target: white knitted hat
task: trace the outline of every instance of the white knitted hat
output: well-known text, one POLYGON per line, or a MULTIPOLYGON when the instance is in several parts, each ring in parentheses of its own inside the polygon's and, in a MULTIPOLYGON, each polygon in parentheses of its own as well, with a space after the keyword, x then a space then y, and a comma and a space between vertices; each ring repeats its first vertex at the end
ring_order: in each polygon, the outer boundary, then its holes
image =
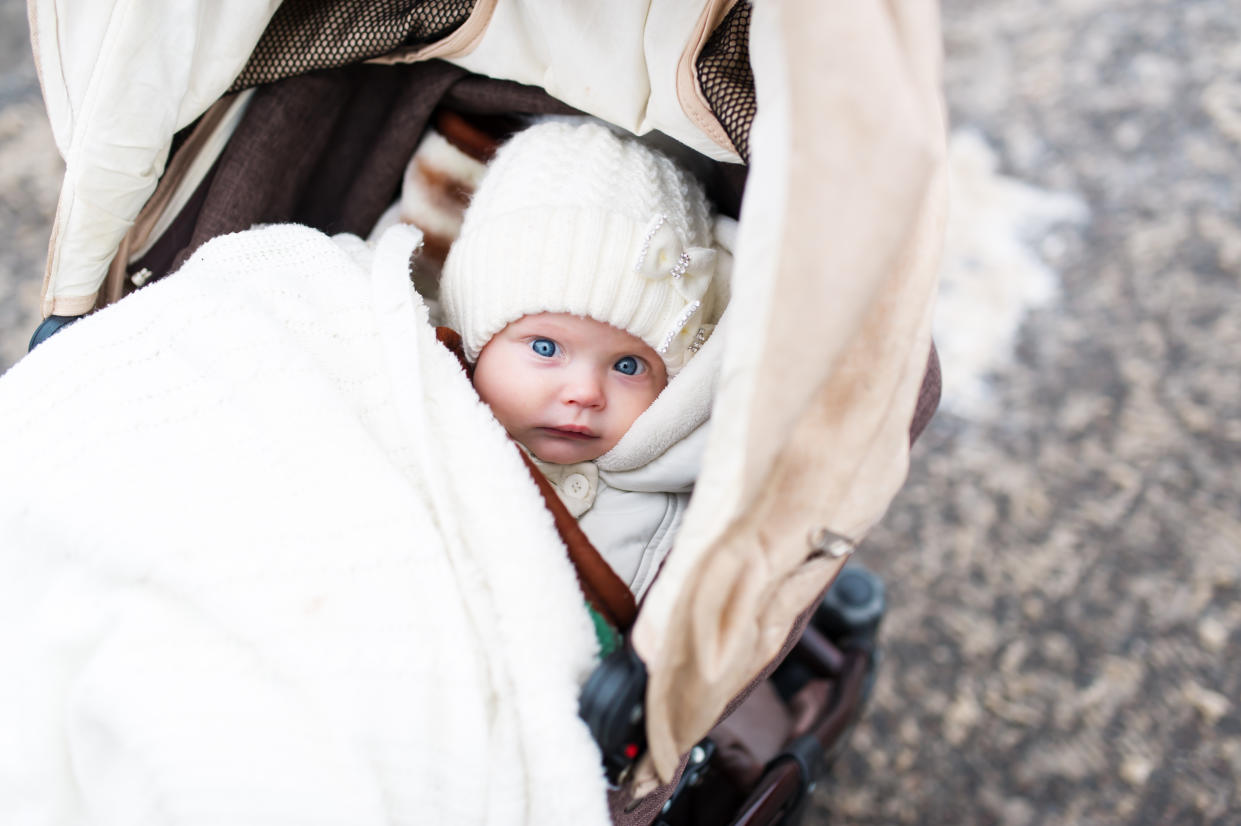
POLYGON ((705 340, 727 288, 716 283, 716 251, 712 245, 712 218, 702 186, 663 154, 593 121, 545 121, 519 132, 497 151, 465 214, 462 229, 445 262, 440 292, 447 323, 462 335, 466 357, 472 363, 492 336, 523 315, 545 312, 569 313, 602 321, 636 336, 659 353, 673 375, 705 340))

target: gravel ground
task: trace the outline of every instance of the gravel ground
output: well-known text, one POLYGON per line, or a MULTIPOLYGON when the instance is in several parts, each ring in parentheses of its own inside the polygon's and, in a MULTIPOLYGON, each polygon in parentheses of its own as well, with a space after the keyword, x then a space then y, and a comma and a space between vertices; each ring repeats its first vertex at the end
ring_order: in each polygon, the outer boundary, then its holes
POLYGON ((1002 172, 1035 185, 1082 196, 1092 216, 1084 228, 1048 235, 1040 251, 1061 275, 1061 298, 1031 315, 1018 338, 1017 363, 994 380, 994 410, 971 418, 942 413, 918 447, 909 484, 861 556, 887 582, 886 663, 872 708, 849 754, 815 800, 843 823, 1002 824, 1241 824, 1241 666, 1234 657, 1241 642, 1241 484, 1241 382, 1236 365, 1241 346, 1241 10, 1235 1, 951 0, 944 5, 948 95, 953 123, 977 129, 998 150, 1002 172))
MULTIPOLYGON (((948 100, 954 126, 974 129, 997 153, 1001 173, 1041 188, 1078 195, 1090 210, 1089 222, 1049 231, 1035 241, 1037 254, 1060 276, 1059 298, 1031 312, 1017 339, 1014 362, 994 368, 990 406, 940 414, 917 446, 910 482, 860 557, 888 583, 884 666, 872 708, 832 778, 817 790, 811 823, 1012 824, 1231 824, 1241 822, 1241 662, 1231 657, 1241 642, 1241 490, 1234 467, 1241 456, 1241 388, 1234 354, 1241 352, 1241 167, 1241 14, 1235 0, 947 0, 944 5, 948 100)), ((38 318, 35 307, 60 172, 30 60, 22 1, 0 0, 0 370, 19 358, 38 318)))
POLYGON ((28 340, 39 320, 38 303, 50 229, 63 168, 53 142, 41 98, 32 59, 24 1, 0 0, 0 372, 25 354, 28 340))

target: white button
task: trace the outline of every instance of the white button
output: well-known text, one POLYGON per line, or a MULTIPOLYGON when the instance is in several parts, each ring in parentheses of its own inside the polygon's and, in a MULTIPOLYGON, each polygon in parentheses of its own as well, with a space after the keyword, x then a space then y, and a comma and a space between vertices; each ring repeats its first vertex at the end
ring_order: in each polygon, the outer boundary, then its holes
POLYGON ((563 487, 566 493, 571 496, 578 499, 584 499, 589 493, 590 486, 586 477, 579 473, 574 473, 567 476, 563 483, 563 487))

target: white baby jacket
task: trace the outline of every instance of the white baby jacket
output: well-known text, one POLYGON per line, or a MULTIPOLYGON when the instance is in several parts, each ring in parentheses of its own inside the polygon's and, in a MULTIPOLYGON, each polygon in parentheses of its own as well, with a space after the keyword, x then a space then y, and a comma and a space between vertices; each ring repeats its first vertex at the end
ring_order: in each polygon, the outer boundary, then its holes
POLYGON ((537 467, 543 472, 591 542, 639 600, 653 580, 662 562, 670 550, 687 508, 694 483, 699 471, 708 428, 704 423, 649 462, 629 469, 602 470, 595 461, 560 466, 532 458, 537 467))

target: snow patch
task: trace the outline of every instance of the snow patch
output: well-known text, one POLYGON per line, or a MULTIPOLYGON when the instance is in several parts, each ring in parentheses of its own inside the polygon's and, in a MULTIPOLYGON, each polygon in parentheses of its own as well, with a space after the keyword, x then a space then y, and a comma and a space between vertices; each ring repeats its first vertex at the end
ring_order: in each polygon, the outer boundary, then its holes
POLYGON ((1040 237, 1055 224, 1086 222, 1090 211, 1078 195, 1041 189, 998 173, 998 156, 975 130, 959 130, 949 142, 949 180, 950 204, 941 283, 933 331, 943 370, 943 409, 968 419, 983 418, 994 410, 992 382, 1013 363, 1017 334, 1028 311, 1053 303, 1059 295, 1059 279, 1040 254, 1040 237))

